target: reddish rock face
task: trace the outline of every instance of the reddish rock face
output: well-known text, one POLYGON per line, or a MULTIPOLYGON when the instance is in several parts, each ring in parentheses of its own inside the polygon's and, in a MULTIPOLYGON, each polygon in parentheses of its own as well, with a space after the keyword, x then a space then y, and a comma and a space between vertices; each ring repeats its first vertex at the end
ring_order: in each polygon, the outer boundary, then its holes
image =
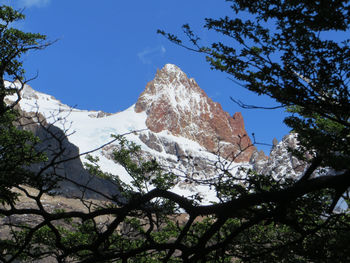
POLYGON ((197 84, 194 79, 190 79, 176 65, 166 64, 163 69, 157 71, 155 78, 147 84, 146 88, 139 98, 135 106, 135 111, 140 112, 145 111, 147 115, 146 125, 152 131, 156 133, 166 130, 176 136, 181 136, 197 142, 211 152, 219 153, 222 157, 230 159, 235 158, 235 162, 242 162, 249 161, 252 154, 257 149, 252 144, 250 139, 245 130, 243 118, 241 113, 237 112, 232 117, 222 109, 221 105, 212 101, 206 94, 197 84))

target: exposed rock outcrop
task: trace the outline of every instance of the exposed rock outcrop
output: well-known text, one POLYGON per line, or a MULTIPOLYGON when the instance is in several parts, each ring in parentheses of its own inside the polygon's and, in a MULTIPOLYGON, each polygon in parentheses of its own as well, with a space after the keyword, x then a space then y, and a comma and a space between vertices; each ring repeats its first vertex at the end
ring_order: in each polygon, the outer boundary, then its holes
POLYGON ((250 139, 245 130, 242 114, 238 112, 231 117, 228 113, 224 111, 219 103, 213 102, 191 77, 191 80, 176 65, 168 64, 158 71, 154 79, 148 83, 144 91, 140 96, 135 106, 135 110, 137 113, 145 111, 147 115, 146 124, 151 131, 156 133, 166 130, 176 136, 181 136, 197 142, 211 152, 219 153, 224 157, 229 159, 234 158, 236 162, 248 162, 256 149, 252 144, 250 139))
POLYGON ((284 136, 281 142, 277 143, 276 139, 273 140, 273 146, 270 153, 269 157, 265 159, 264 158, 260 158, 254 153, 251 163, 253 164, 253 168, 259 173, 272 175, 276 180, 281 179, 285 177, 291 177, 298 178, 303 172, 307 166, 307 163, 298 159, 291 154, 290 149, 297 149, 298 145, 297 135, 293 133, 284 136))

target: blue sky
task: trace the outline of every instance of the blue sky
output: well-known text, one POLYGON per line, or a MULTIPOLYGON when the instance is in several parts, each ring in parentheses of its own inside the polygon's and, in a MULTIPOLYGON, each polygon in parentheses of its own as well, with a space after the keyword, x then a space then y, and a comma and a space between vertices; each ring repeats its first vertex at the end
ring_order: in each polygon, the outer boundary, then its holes
MULTIPOLYGON (((286 114, 281 110, 249 110, 241 109, 230 100, 230 96, 250 104, 265 106, 276 105, 269 98, 252 94, 229 80, 227 74, 211 70, 203 55, 194 53, 175 45, 156 33, 158 28, 181 36, 181 26, 186 23, 190 24, 201 37, 203 45, 215 40, 215 35, 202 28, 205 17, 217 17, 232 14, 228 4, 224 1, 212 0, 190 1, 181 0, 173 1, 159 0, 139 1, 94 0, 2 0, 0 3, 10 4, 17 8, 25 7, 26 20, 16 26, 25 31, 39 32, 48 36, 50 40, 59 39, 56 43, 45 50, 29 54, 25 58, 25 67, 29 77, 39 71, 39 77, 29 84, 35 89, 52 95, 66 104, 83 109, 113 112, 124 110, 136 102, 139 95, 144 89, 148 81, 153 79, 157 68, 161 68, 167 63, 177 64, 189 77, 194 78, 202 89, 215 101, 220 102, 226 112, 233 114, 238 111, 242 112, 248 134, 255 133, 257 141, 270 144, 275 136, 279 141, 290 130, 282 122, 286 114)), ((267 153, 271 147, 257 146, 267 153)))

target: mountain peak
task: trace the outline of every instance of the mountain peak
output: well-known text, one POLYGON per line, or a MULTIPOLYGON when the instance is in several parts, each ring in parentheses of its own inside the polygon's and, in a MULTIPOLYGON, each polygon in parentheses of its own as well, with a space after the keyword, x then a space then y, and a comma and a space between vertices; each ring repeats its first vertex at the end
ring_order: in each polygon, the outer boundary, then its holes
POLYGON ((146 111, 146 114, 152 110, 154 105, 159 105, 160 100, 167 104, 167 107, 179 112, 177 113, 190 111, 194 108, 197 108, 203 98, 207 97, 202 89, 200 89, 194 79, 189 79, 185 73, 178 67, 172 64, 166 64, 161 70, 157 70, 155 77, 152 81, 148 83, 143 93, 141 94, 135 107, 135 111, 138 112, 146 111))
POLYGON ((157 70, 156 78, 158 77, 162 78, 166 77, 177 78, 177 79, 182 78, 187 78, 186 74, 177 66, 173 64, 169 64, 169 63, 165 65, 161 70, 157 70))
MULTIPOLYGON (((193 79, 189 79, 185 73, 178 67, 172 64, 166 64, 162 69, 157 71, 155 78, 147 84, 144 92, 140 95, 135 107, 135 112, 146 112, 147 116, 146 123, 147 127, 152 131, 157 133, 166 130, 176 136, 181 136, 195 141, 210 151, 215 152, 220 148, 224 149, 225 155, 234 155, 238 153, 239 147, 246 148, 251 142, 245 131, 243 118, 239 112, 232 117, 226 112, 224 112, 220 104, 212 101, 193 79), (225 147, 219 147, 219 141, 225 144, 225 147)), ((249 147, 246 151, 239 156, 236 161, 248 161, 252 153, 256 150, 255 147, 249 147)))
POLYGON ((165 65, 162 69, 162 71, 165 71, 171 73, 183 73, 181 69, 175 65, 173 64, 168 63, 168 64, 165 65))
POLYGON ((154 80, 153 80, 158 88, 167 89, 175 89, 183 87, 190 88, 190 87, 195 87, 188 82, 193 82, 195 83, 194 79, 189 79, 185 73, 177 66, 173 64, 166 64, 162 69, 158 69, 156 74, 154 80))

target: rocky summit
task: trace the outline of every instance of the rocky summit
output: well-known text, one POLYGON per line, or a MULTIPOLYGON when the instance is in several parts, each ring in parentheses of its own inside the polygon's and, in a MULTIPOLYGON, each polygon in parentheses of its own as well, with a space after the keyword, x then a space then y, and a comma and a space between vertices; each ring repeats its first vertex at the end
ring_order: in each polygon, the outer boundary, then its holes
POLYGON ((223 110, 220 104, 212 101, 202 89, 198 85, 194 79, 189 77, 176 66, 171 64, 166 64, 162 69, 157 71, 155 78, 149 82, 135 105, 135 112, 146 112, 147 116, 146 125, 149 130, 156 133, 166 130, 176 136, 180 136, 195 141, 205 148, 207 151, 217 153, 228 159, 233 159, 237 162, 248 162, 253 154, 256 150, 246 132, 242 115, 238 112, 231 116, 223 110))

